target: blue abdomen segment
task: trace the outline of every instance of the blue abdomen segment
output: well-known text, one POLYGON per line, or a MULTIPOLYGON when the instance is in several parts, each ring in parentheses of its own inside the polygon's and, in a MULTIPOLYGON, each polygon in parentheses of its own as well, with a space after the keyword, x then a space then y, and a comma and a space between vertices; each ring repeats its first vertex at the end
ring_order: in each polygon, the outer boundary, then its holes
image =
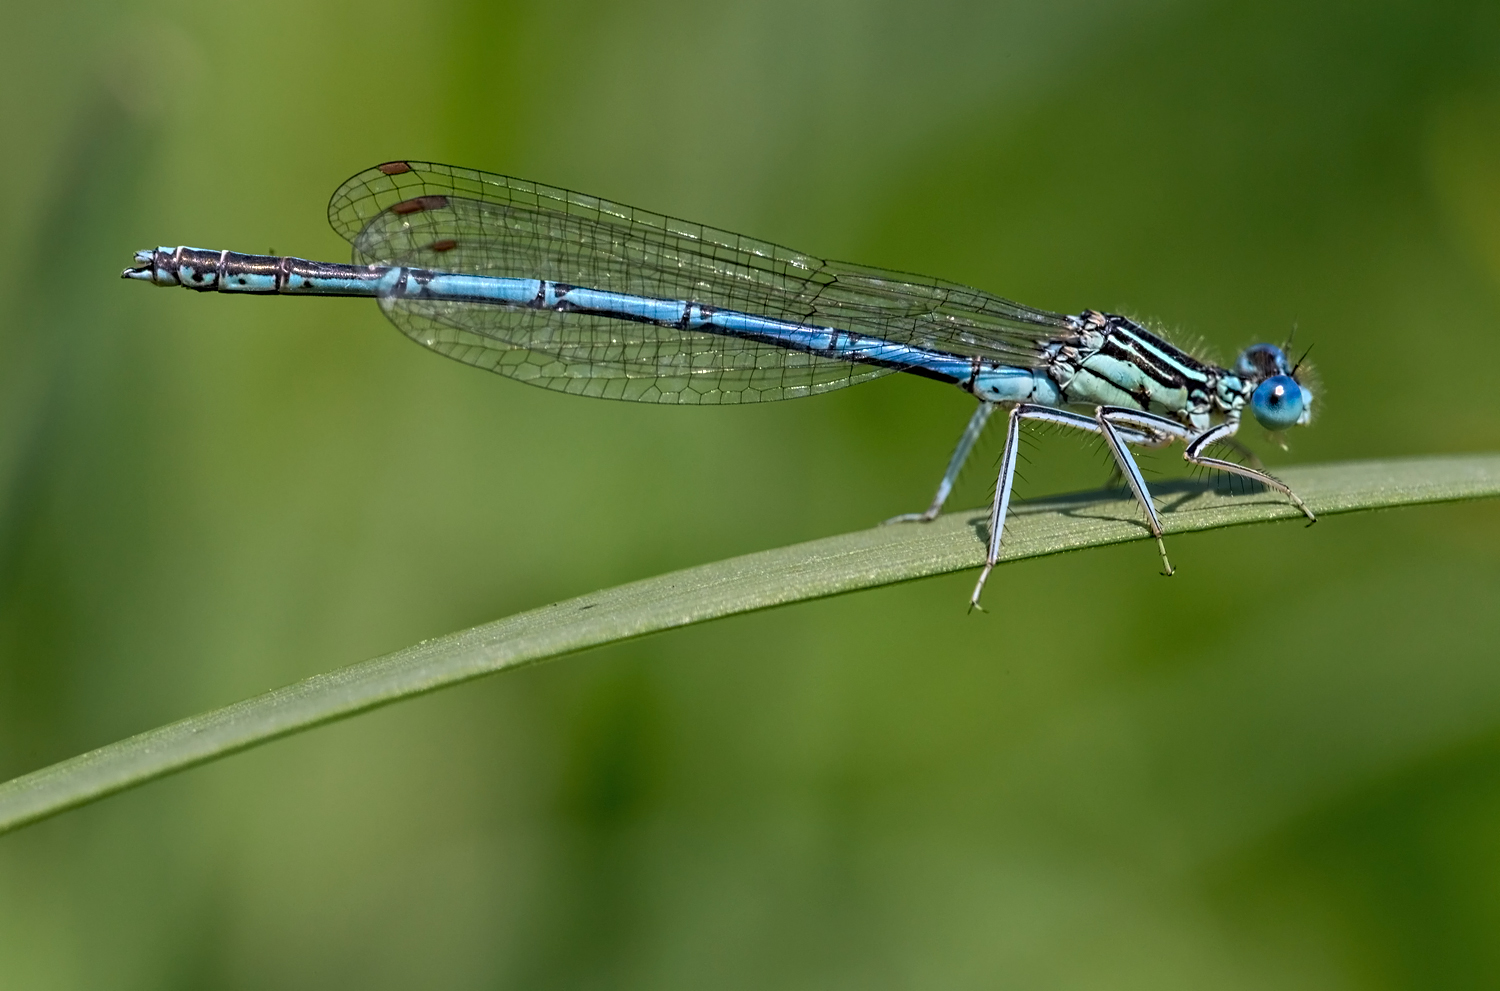
POLYGON ((978 398, 989 403, 1016 403, 1023 402, 1056 407, 1067 402, 1058 386, 1043 368, 1024 368, 1000 365, 982 369, 975 375, 970 390, 978 398))
POLYGON ((378 295, 394 299, 416 299, 485 305, 520 306, 534 306, 543 295, 546 283, 535 279, 517 279, 467 275, 406 268, 391 268, 378 295))

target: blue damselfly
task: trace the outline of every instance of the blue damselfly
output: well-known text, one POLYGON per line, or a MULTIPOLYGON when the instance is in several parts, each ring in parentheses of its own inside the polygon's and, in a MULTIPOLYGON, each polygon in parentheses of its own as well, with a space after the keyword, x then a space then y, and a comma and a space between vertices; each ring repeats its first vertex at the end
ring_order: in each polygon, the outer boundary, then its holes
POLYGON ((767 401, 815 395, 899 370, 959 386, 980 400, 927 510, 889 521, 930 521, 938 515, 991 413, 1003 405, 1009 420, 991 514, 986 562, 970 600, 975 606, 999 555, 1011 495, 1022 423, 1036 420, 1100 435, 1144 514, 1169 575, 1160 517, 1129 447, 1161 447, 1183 441, 1187 463, 1243 476, 1284 494, 1313 522, 1314 514, 1286 485, 1260 469, 1204 454, 1235 435, 1245 409, 1272 432, 1309 421, 1313 398, 1280 348, 1263 343, 1244 350, 1232 370, 1195 358, 1126 317, 1089 310, 1072 316, 1029 308, 974 289, 925 277, 814 258, 773 244, 515 178, 429 163, 398 160, 358 173, 336 190, 327 209, 331 225, 353 245, 353 265, 183 247, 139 251, 123 278, 217 292, 376 297, 386 316, 414 341, 457 360, 539 386, 580 395, 658 403, 707 404, 767 401))

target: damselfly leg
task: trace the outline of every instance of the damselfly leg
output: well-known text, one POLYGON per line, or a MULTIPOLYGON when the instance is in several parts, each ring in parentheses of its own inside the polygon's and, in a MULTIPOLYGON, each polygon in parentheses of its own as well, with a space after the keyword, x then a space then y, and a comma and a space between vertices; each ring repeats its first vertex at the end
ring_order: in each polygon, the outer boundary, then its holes
POLYGON ((1175 573, 1164 546, 1164 531, 1148 487, 1129 446, 1161 447, 1178 440, 1187 442, 1184 458, 1191 464, 1228 472, 1251 479, 1285 495, 1313 523, 1317 517, 1289 487, 1264 471, 1220 459, 1203 456, 1202 451, 1230 437, 1239 424, 1228 421, 1195 436, 1176 420, 1125 407, 1099 406, 1093 417, 1055 408, 1021 403, 1011 409, 1005 446, 992 509, 986 561, 971 598, 971 607, 977 607, 989 574, 998 563, 1003 532, 1013 486, 1021 422, 1028 420, 1047 422, 1101 435, 1109 447, 1121 474, 1146 515, 1148 527, 1156 541, 1167 577, 1175 573))
POLYGON ((1161 526, 1140 471, 1126 445, 1157 447, 1168 442, 1181 432, 1181 425, 1169 420, 1172 430, 1138 429, 1132 423, 1116 424, 1111 422, 1110 407, 1100 407, 1093 418, 1082 414, 1051 407, 1023 403, 1015 405, 1011 410, 992 511, 986 561, 971 598, 971 607, 979 608, 979 600, 990 573, 998 563, 1004 526, 1007 517, 1019 447, 1019 431, 1023 421, 1031 420, 1050 423, 1104 436, 1122 473, 1146 511, 1151 531, 1156 538, 1168 575, 1172 572, 1161 537, 1161 526))
POLYGON ((1265 471, 1221 459, 1205 457, 1200 453, 1215 443, 1224 440, 1233 432, 1234 424, 1224 423, 1206 432, 1189 442, 1184 457, 1189 463, 1223 471, 1253 480, 1285 495, 1309 519, 1309 525, 1317 522, 1317 518, 1308 506, 1286 485, 1265 471))

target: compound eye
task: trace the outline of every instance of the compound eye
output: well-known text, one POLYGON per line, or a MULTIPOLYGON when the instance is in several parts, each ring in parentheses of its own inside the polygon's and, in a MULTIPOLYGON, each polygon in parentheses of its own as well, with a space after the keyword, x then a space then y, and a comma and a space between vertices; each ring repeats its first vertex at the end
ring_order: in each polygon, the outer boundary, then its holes
POLYGON ((1253 379, 1271 375, 1286 375, 1288 371, 1287 361, 1281 349, 1271 344, 1258 344, 1246 349, 1237 359, 1235 371, 1240 377, 1253 379))
POLYGON ((1285 429, 1297 424, 1305 409, 1304 390, 1294 379, 1285 375, 1277 375, 1263 381, 1254 391, 1251 397, 1251 408, 1256 421, 1269 430, 1276 431, 1285 429))

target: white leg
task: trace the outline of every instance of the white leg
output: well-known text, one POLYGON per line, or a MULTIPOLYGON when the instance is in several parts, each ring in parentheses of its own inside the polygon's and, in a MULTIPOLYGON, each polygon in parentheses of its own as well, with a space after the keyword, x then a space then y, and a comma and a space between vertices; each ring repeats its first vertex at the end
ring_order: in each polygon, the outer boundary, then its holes
POLYGON ((1159 443, 1160 430, 1137 429, 1130 425, 1118 429, 1086 416, 1052 407, 1022 403, 1013 407, 1010 412, 1006 438, 990 521, 990 532, 986 561, 971 597, 971 607, 977 608, 986 581, 999 560, 1001 544, 1013 483, 1018 453, 1019 429, 1023 420, 1039 420, 1098 434, 1108 430, 1122 444, 1140 444, 1159 443))
POLYGON ((1205 457, 1200 453, 1216 443, 1230 438, 1237 428, 1238 422, 1227 421, 1190 440, 1183 456, 1189 463, 1220 470, 1253 480, 1282 493, 1305 514, 1311 524, 1316 522, 1317 518, 1307 505, 1286 485, 1266 472, 1221 459, 1205 457))
POLYGON ((1149 527, 1157 543, 1164 568, 1164 574, 1170 577, 1174 572, 1164 546, 1162 526, 1143 477, 1123 438, 1112 421, 1114 412, 1122 407, 1096 407, 1095 420, 1125 479, 1146 514, 1149 527))

